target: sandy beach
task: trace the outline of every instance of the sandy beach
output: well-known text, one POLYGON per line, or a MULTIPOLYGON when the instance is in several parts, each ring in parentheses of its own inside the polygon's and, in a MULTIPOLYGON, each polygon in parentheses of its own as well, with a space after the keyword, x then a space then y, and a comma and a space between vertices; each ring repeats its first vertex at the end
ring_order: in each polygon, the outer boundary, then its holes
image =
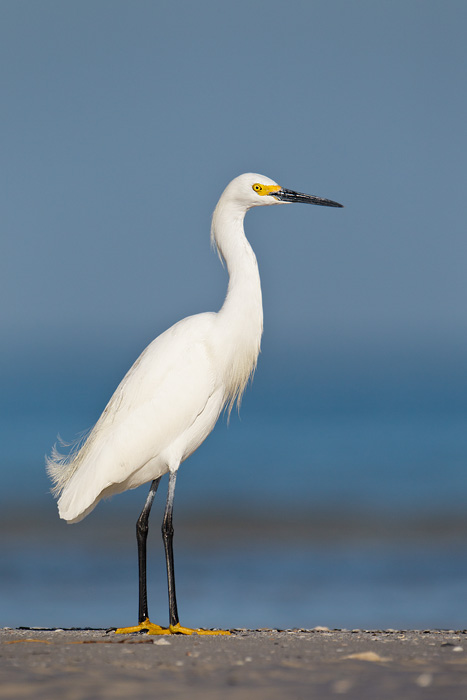
POLYGON ((398 698, 446 698, 463 700, 467 695, 467 631, 326 630, 235 630, 229 637, 150 637, 138 634, 119 637, 107 630, 51 630, 23 628, 0 630, 0 699, 5 700, 31 698, 54 700, 91 700, 95 698, 196 698, 215 698, 265 700, 345 697, 351 700, 398 698))

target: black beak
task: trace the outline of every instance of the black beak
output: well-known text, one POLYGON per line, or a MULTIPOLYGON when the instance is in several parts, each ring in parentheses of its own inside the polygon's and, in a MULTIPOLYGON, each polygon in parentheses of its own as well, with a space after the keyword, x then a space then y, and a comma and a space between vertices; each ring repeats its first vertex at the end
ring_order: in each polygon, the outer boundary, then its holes
POLYGON ((343 205, 331 200, 301 193, 282 188, 278 191, 270 194, 274 197, 283 202, 305 203, 333 207, 343 207, 343 205))

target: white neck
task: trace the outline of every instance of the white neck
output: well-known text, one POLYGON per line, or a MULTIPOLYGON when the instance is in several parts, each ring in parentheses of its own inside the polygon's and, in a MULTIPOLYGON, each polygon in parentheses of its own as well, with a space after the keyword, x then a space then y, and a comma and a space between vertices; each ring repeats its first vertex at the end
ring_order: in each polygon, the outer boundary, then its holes
POLYGON ((219 319, 222 325, 224 337, 229 340, 225 344, 225 355, 228 367, 227 394, 232 405, 235 399, 239 400, 256 365, 263 328, 263 316, 261 286, 256 257, 244 233, 243 222, 246 213, 244 208, 237 207, 231 202, 220 201, 213 215, 212 228, 212 237, 220 255, 225 261, 229 274, 229 282, 227 294, 223 305, 219 312, 219 319))

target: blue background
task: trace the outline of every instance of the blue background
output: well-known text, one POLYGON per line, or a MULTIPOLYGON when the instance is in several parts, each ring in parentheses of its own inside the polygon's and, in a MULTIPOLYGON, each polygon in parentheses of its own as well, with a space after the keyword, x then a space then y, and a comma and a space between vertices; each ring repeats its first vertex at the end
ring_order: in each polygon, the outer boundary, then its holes
MULTIPOLYGON (((136 608, 133 523, 145 497, 145 487, 104 504, 81 525, 69 529, 58 521, 42 464, 59 432, 66 441, 93 424, 122 376, 151 339, 181 317, 222 306, 227 276, 209 248, 210 215, 227 181, 244 171, 262 172, 286 187, 342 201, 345 210, 293 206, 252 211, 245 226, 258 258, 263 285, 265 329, 258 371, 238 416, 222 421, 200 450, 181 468, 176 501, 180 602, 185 624, 244 626, 465 626, 467 449, 466 410, 467 373, 465 175, 467 135, 465 3, 424 1, 222 2, 18 1, 0 7, 2 212, 1 297, 1 507, 3 607, 0 624, 129 624, 136 608)), ((166 615, 161 551, 157 551, 153 577, 162 577, 152 605, 166 615)))

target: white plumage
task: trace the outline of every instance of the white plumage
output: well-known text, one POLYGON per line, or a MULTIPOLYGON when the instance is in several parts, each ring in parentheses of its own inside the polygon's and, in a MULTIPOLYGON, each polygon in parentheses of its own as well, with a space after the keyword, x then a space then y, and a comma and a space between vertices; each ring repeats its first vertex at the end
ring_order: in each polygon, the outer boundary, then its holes
POLYGON ((55 451, 48 460, 48 471, 55 484, 54 492, 61 495, 58 502, 60 517, 70 522, 77 522, 86 516, 102 498, 139 486, 177 468, 204 440, 212 430, 224 406, 240 398, 255 367, 260 347, 263 320, 260 281, 255 255, 244 234, 243 217, 248 208, 256 204, 279 203, 271 197, 259 197, 250 187, 256 182, 272 186, 276 183, 259 175, 249 174, 235 179, 225 190, 213 215, 212 239, 228 268, 230 279, 226 300, 219 313, 205 313, 183 319, 155 339, 143 352, 121 382, 94 428, 81 448, 64 458, 55 451))
POLYGON ((47 461, 47 469, 54 483, 53 492, 57 495, 60 517, 71 523, 80 521, 104 498, 158 479, 169 471, 173 476, 180 464, 196 450, 212 430, 223 408, 239 401, 256 365, 263 326, 263 318, 260 279, 255 255, 244 234, 243 219, 250 207, 296 201, 333 206, 341 206, 334 202, 285 190, 265 176, 249 173, 237 177, 225 189, 214 211, 211 230, 212 240, 228 269, 229 283, 225 302, 218 313, 205 313, 189 317, 177 323, 154 340, 143 352, 123 379, 87 439, 65 458, 55 450, 47 461))

